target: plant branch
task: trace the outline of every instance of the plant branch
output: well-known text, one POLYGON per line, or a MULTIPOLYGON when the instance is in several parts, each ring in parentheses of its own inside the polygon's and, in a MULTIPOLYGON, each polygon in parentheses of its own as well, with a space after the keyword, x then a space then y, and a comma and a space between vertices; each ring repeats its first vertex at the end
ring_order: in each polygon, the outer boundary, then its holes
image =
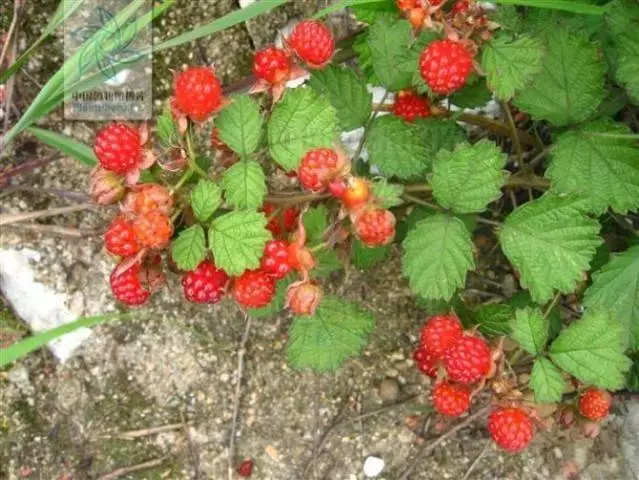
POLYGON ((517 161, 518 165, 521 166, 522 158, 522 148, 520 139, 518 134, 518 130, 514 121, 510 107, 507 102, 502 102, 502 109, 508 121, 508 124, 510 128, 511 138, 515 148, 517 161))
POLYGON ((73 238, 84 238, 96 236, 100 234, 101 230, 80 230, 82 229, 64 227, 56 225, 31 223, 14 223, 7 225, 7 227, 22 230, 30 231, 41 234, 73 238))
POLYGON ((546 319, 554 308, 561 297, 561 293, 560 292, 556 292, 553 297, 552 300, 548 306, 545 310, 543 314, 543 318, 546 319))
POLYGON ((134 466, 119 468, 115 470, 110 473, 100 476, 97 480, 114 480, 121 477, 137 472, 148 469, 158 467, 167 460, 168 456, 165 456, 160 458, 135 465, 134 466))
POLYGON ((42 218, 88 210, 97 206, 91 203, 84 203, 82 204, 76 205, 30 212, 14 214, 4 214, 0 215, 0 226, 8 225, 12 223, 21 222, 42 218))
MULTIPOLYGON (((356 162, 360 156, 367 139, 370 130, 370 126, 377 117, 380 111, 381 110, 375 110, 371 116, 367 121, 364 126, 364 130, 363 134, 356 151, 352 158, 351 162, 356 162)), ((389 95, 389 91, 385 90, 384 94, 381 99, 380 103, 383 105, 389 95)))

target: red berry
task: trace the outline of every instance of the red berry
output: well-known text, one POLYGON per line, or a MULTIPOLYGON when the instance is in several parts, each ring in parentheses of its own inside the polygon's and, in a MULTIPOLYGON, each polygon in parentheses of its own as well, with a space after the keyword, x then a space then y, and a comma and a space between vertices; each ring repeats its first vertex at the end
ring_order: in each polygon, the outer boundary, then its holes
POLYGON ((137 253, 141 249, 132 224, 121 215, 114 219, 105 234, 105 246, 108 252, 117 256, 131 256, 137 253))
POLYGON ((415 8, 419 8, 423 6, 421 2, 421 0, 396 0, 396 4, 399 10, 406 10, 415 8))
POLYGON ((212 69, 204 67, 192 67, 177 75, 174 84, 175 105, 183 112, 195 121, 201 122, 207 120, 212 113, 217 110, 221 103, 222 97, 222 92, 220 82, 212 69))
POLYGON ((470 406, 470 391, 464 386, 445 381, 438 384, 433 388, 432 395, 433 404, 436 411, 444 415, 454 417, 460 416, 468 410, 470 406))
POLYGON ((393 107, 392 113, 408 122, 412 122, 417 118, 424 118, 430 116, 430 111, 429 104, 426 98, 415 93, 411 92, 400 92, 396 97, 393 107))
POLYGON ((112 123, 101 129, 95 137, 94 151, 100 163, 104 169, 115 172, 119 174, 124 174, 135 170, 140 166, 142 158, 142 151, 141 140, 139 131, 122 123, 112 123))
POLYGON ((287 207, 281 214, 271 218, 273 214, 277 209, 276 205, 265 203, 263 206, 263 210, 268 219, 267 229, 276 237, 278 237, 284 233, 292 232, 296 228, 300 211, 297 207, 287 207))
POLYGON ((269 47, 257 52, 254 57, 253 68, 253 72, 257 78, 272 84, 279 84, 289 79, 291 71, 291 59, 288 53, 282 49, 274 47, 269 47))
POLYGON ((423 52, 420 59, 420 71, 424 80, 434 93, 446 95, 454 92, 462 87, 465 83, 473 68, 473 62, 471 54, 458 42, 450 40, 441 40, 430 43, 423 52))
POLYGON ((309 151, 302 159, 298 171, 298 176, 301 183, 306 189, 315 192, 324 192, 328 186, 329 182, 339 175, 344 167, 344 160, 334 150, 327 148, 320 148, 318 149, 309 151))
POLYGON ((515 407, 496 409, 489 415, 488 422, 488 430, 494 442, 503 449, 509 452, 517 452, 525 449, 532 439, 534 435, 534 428, 533 423, 529 416, 523 409, 515 407))
POLYGON ((217 268, 213 262, 209 260, 205 260, 198 265, 195 270, 189 272, 183 276, 182 281, 183 291, 187 300, 196 303, 207 303, 214 304, 220 301, 226 292, 226 288, 229 278, 225 271, 217 268))
POLYGON ((420 346, 419 349, 414 352, 413 358, 417 364, 418 369, 424 374, 434 379, 437 377, 438 370, 437 365, 437 359, 429 352, 422 346, 420 346))
POLYGON ((312 20, 306 20, 297 24, 288 40, 288 44, 302 60, 312 67, 320 68, 330 61, 335 51, 335 43, 333 35, 326 25, 318 21, 312 20))
POLYGON ((287 290, 287 305, 295 315, 313 315, 320 303, 323 297, 323 291, 321 287, 316 284, 309 281, 302 281, 291 284, 287 290))
POLYGON ((341 199, 347 209, 351 210, 367 202, 370 196, 370 190, 369 183, 364 179, 357 177, 351 177, 348 181, 345 189, 340 196, 341 199))
POLYGON ((249 270, 244 272, 241 276, 235 279, 233 283, 233 295, 237 303, 245 307, 252 308, 260 308, 268 305, 271 301, 275 294, 275 280, 265 272, 258 270, 249 270))
POLYGON ((253 468, 254 464, 252 460, 248 459, 242 462, 238 467, 236 471, 237 471, 237 473, 240 477, 247 478, 252 476, 253 468))
POLYGON ((463 331, 462 326, 457 316, 453 314, 447 315, 435 315, 428 319, 421 331, 420 340, 423 346, 436 358, 442 358, 445 353, 455 342, 461 338, 463 331))
POLYGON ((466 384, 476 382, 482 379, 490 372, 491 364, 491 352, 488 346, 484 340, 480 338, 466 335, 463 335, 452 345, 447 350, 443 358, 444 366, 450 379, 457 382, 466 384))
POLYGON ((134 218, 133 222, 133 228, 139 242, 142 246, 152 248, 161 249, 167 246, 173 233, 173 226, 170 218, 166 215, 158 211, 142 214, 134 218))
POLYGON ((356 214, 354 223, 357 236, 366 246, 375 247, 386 245, 392 241, 395 235, 395 225, 396 221, 394 215, 388 210, 378 207, 367 208, 356 214))
POLYGON ((284 278, 291 271, 291 266, 289 263, 289 245, 287 242, 280 240, 271 240, 266 244, 261 262, 261 269, 276 279, 284 278))
POLYGON ((127 305, 132 306, 140 305, 146 302, 150 296, 151 292, 142 284, 140 272, 141 268, 139 264, 135 264, 117 275, 118 267, 112 272, 110 279, 110 283, 113 295, 121 302, 127 305))
POLYGON ((457 0, 454 5, 452 9, 452 13, 455 14, 460 14, 465 13, 469 10, 470 6, 470 0, 457 0))
POLYGON ((585 418, 595 421, 599 421, 603 419, 608 415, 612 402, 612 397, 607 391, 595 388, 588 388, 579 399, 578 403, 579 411, 585 418))

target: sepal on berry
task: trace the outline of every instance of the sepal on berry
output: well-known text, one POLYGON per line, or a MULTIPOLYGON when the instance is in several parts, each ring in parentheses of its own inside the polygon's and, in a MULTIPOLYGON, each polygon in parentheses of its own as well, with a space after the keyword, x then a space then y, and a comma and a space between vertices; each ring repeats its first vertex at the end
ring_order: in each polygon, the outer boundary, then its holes
POLYGON ((101 205, 107 205, 116 203, 122 199, 126 190, 122 178, 113 172, 105 169, 97 165, 91 172, 90 181, 90 195, 93 201, 101 205))
POLYGON ((320 303, 323 297, 323 291, 321 287, 310 281, 298 281, 290 285, 287 290, 286 305, 295 315, 313 315, 320 303))

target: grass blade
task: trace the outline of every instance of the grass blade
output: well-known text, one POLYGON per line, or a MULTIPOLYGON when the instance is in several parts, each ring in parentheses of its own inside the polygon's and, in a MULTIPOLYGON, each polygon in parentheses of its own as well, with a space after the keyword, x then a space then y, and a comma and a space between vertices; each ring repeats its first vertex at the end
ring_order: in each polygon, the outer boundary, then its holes
POLYGON ((70 137, 48 130, 32 127, 28 127, 27 131, 33 134, 39 140, 43 143, 57 149, 63 153, 76 159, 87 166, 93 166, 97 164, 97 160, 92 150, 87 146, 70 137))
POLYGON ((81 328, 89 328, 109 321, 121 319, 131 316, 131 313, 121 313, 117 314, 112 314, 81 318, 77 320, 32 336, 16 343, 5 349, 0 350, 0 369, 9 364, 26 356, 36 350, 42 347, 51 341, 81 328))
POLYGON ((580 3, 574 0, 495 0, 495 3, 501 4, 533 7, 560 10, 574 13, 592 15, 601 15, 605 13, 606 8, 602 6, 580 3))

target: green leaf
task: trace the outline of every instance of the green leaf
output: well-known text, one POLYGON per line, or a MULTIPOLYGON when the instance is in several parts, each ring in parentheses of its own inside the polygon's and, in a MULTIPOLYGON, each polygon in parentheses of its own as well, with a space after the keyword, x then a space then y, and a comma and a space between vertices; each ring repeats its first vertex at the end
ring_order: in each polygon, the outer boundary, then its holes
POLYGON ((593 275, 593 282, 584 294, 584 305, 590 308, 596 308, 611 312, 619 323, 625 326, 632 349, 639 350, 639 245, 631 248, 625 252, 614 256, 601 270, 593 275))
POLYGON ((624 87, 634 102, 639 105, 639 39, 636 34, 639 21, 639 7, 636 2, 629 0, 616 0, 607 5, 607 12, 605 18, 607 28, 605 32, 610 36, 612 51, 607 51, 608 55, 614 57, 612 70, 616 81, 624 87))
POLYGON ((246 156, 256 151, 260 144, 263 133, 263 119, 258 104, 247 95, 241 95, 232 98, 232 103, 223 109, 216 120, 215 125, 219 132, 220 139, 233 151, 242 156, 246 156))
POLYGON ((496 0, 496 4, 525 6, 543 9, 554 9, 569 12, 591 15, 601 15, 605 12, 605 8, 601 6, 592 5, 586 2, 582 2, 574 0, 496 0))
POLYGON ((424 172, 428 166, 426 155, 427 147, 418 127, 413 124, 405 122, 400 118, 390 115, 378 117, 372 122, 366 143, 370 158, 370 163, 378 166, 385 176, 395 176, 399 178, 406 179, 424 172))
POLYGON ((488 304, 480 306, 473 314, 474 324, 478 325, 481 333, 490 338, 510 334, 511 328, 510 323, 514 316, 514 309, 511 305, 500 303, 502 304, 488 304))
POLYGON ((364 80, 368 83, 374 85, 380 85, 381 81, 377 77, 374 71, 371 52, 368 41, 369 35, 369 30, 367 29, 358 35, 353 45, 353 49, 357 56, 360 72, 364 80))
POLYGON ((624 373, 628 371, 631 365, 630 359, 623 354, 623 326, 605 312, 588 311, 581 319, 574 322, 562 332, 552 344, 550 348, 550 356, 554 363, 586 384, 610 390, 616 390, 624 386, 624 373))
POLYGON ((391 208, 399 205, 403 203, 401 198, 404 189, 402 185, 396 184, 391 184, 385 179, 380 179, 372 182, 372 191, 376 201, 376 204, 384 208, 391 208))
POLYGON ((432 92, 425 82, 420 72, 419 63, 421 55, 428 45, 432 42, 440 39, 440 35, 436 32, 428 29, 424 29, 415 40, 407 51, 401 55, 399 62, 392 67, 407 74, 405 75, 410 75, 412 86, 416 89, 418 93, 423 94, 428 93, 431 97, 432 92))
POLYGON ((357 238, 353 243, 352 257, 354 266, 358 269, 363 270, 367 270, 375 266, 387 257, 390 250, 390 245, 372 248, 365 245, 357 238))
POLYGON ((579 196, 573 195, 558 196, 547 192, 542 197, 517 208, 506 220, 500 232, 500 238, 502 249, 509 260, 519 270, 521 286, 530 290, 533 301, 540 303, 547 302, 552 296, 555 289, 565 294, 572 292, 587 270, 598 246, 602 242, 598 235, 600 227, 598 221, 585 215, 587 202, 579 196))
POLYGON ((223 173, 222 186, 225 192, 225 197, 228 202, 235 207, 247 209, 255 209, 259 207, 263 204, 263 200, 267 192, 266 179, 264 172, 260 164, 253 160, 241 160, 223 173))
MULTIPOLYGON (((628 372, 626 379, 626 387, 629 391, 634 392, 639 392, 639 356, 635 355, 632 358, 633 363, 631 368, 628 372)), ((2 356, 0 353, 0 359, 2 356)))
POLYGON ((546 120, 557 126, 562 126, 581 122, 591 116, 605 97, 604 82, 604 65, 599 59, 596 46, 583 37, 558 30, 548 36, 548 52, 543 61, 542 72, 535 76, 530 86, 519 93, 514 102, 521 109, 529 113, 537 120, 546 120))
POLYGON ((390 14, 397 15, 398 10, 394 1, 392 0, 380 0, 373 2, 369 1, 358 5, 354 5, 350 6, 358 21, 366 23, 373 24, 381 18, 390 14))
POLYGON ((368 337, 374 329, 375 323, 374 317, 369 313, 363 310, 356 304, 331 296, 326 296, 320 304, 314 315, 308 316, 295 317, 289 333, 289 342, 287 348, 288 361, 296 369, 309 368, 317 372, 324 372, 333 371, 342 366, 347 359, 359 355, 368 342, 368 337))
POLYGON ((296 88, 288 91, 275 108, 268 126, 268 137, 270 153, 274 160, 287 171, 296 169, 302 157, 311 149, 322 147, 331 147, 337 130, 337 120, 336 111, 325 98, 309 88, 296 88))
POLYGON ((180 136, 179 134, 178 127, 173 117, 170 106, 168 102, 161 115, 157 119, 156 131, 161 142, 164 147, 169 147, 178 145, 180 136))
POLYGON ((271 317, 280 313, 285 308, 287 288, 293 283, 295 279, 294 275, 291 274, 277 282, 276 290, 276 294, 270 303, 266 306, 259 309, 249 309, 248 312, 252 317, 257 318, 271 317))
POLYGON ((368 90, 365 83, 360 80, 352 69, 345 68, 331 65, 322 70, 313 70, 309 85, 318 93, 326 96, 337 112, 341 129, 345 131, 353 130, 364 125, 372 114, 372 94, 368 90))
POLYGON ((70 137, 55 132, 34 127, 30 127, 26 130, 35 136, 39 140, 49 146, 55 148, 61 152, 74 158, 84 164, 89 166, 93 166, 97 164, 97 159, 91 149, 85 145, 70 137))
POLYGON ((544 318, 543 313, 537 308, 532 308, 528 308, 520 309, 515 312, 515 317, 511 323, 512 332, 511 335, 513 339, 517 341, 524 350, 533 355, 539 355, 543 350, 548 340, 550 322, 548 318, 544 318))
POLYGON ((205 233, 203 227, 198 224, 183 230, 173 242, 171 254, 174 261, 181 270, 189 271, 195 269, 206 257, 206 246, 205 233))
POLYGON ((216 266, 224 270, 231 276, 237 276, 249 269, 255 269, 260 266, 260 262, 266 242, 271 239, 271 234, 266 228, 267 220, 264 214, 251 211, 234 211, 218 217, 213 221, 209 234, 209 244, 214 256, 216 266))
POLYGON ((427 165, 429 171, 438 154, 442 150, 454 150, 458 144, 466 141, 466 131, 453 120, 446 120, 430 118, 418 119, 414 122, 415 127, 419 130, 419 134, 425 145, 425 155, 424 159, 427 165))
POLYGON ((405 20, 399 20, 389 21, 387 17, 383 17, 370 28, 368 42, 372 55, 373 68, 382 85, 393 92, 411 86, 412 74, 396 67, 400 60, 408 54, 411 40, 411 25, 405 20))
POLYGON ((414 229, 408 233, 403 243, 404 252, 402 260, 403 274, 409 278, 410 287, 413 292, 428 299, 439 299, 450 300, 457 289, 464 285, 467 271, 474 269, 473 246, 470 233, 462 221, 455 217, 444 214, 437 214, 420 221, 414 229))
POLYGON ((482 140, 474 145, 466 144, 461 144, 453 151, 441 150, 433 164, 433 175, 431 181, 434 196, 440 205, 459 213, 481 212, 486 209, 487 204, 501 197, 501 188, 506 180, 507 174, 503 169, 506 162, 506 156, 493 141, 482 140))
POLYGON ((203 179, 198 182, 191 195, 191 205, 198 222, 206 222, 211 216, 222 204, 222 189, 210 180, 203 179))
MULTIPOLYGON (((471 83, 467 83, 462 89, 456 92, 449 97, 449 100, 451 104, 461 108, 471 108, 471 109, 483 107, 493 98, 491 91, 488 88, 484 78, 480 78, 471 83)), ((456 124, 453 120, 451 123, 456 124)))
POLYGON ((322 242, 328 226, 328 210, 326 206, 322 204, 311 208, 306 211, 303 216, 303 222, 306 232, 308 245, 313 246, 322 242))
POLYGON ((530 385, 535 395, 535 403, 550 404, 559 402, 562 398, 566 383, 562 373, 551 361, 544 357, 540 357, 535 360, 532 370, 530 380, 530 385))
POLYGON ((343 268, 343 264, 335 250, 320 250, 314 254, 317 265, 311 272, 311 278, 317 279, 327 277, 333 273, 343 268))
POLYGON ((552 181, 552 188, 559 192, 577 192, 588 198, 593 212, 601 214, 610 206, 614 211, 624 214, 631 210, 639 210, 639 149, 635 140, 615 137, 616 134, 625 135, 632 133, 627 126, 610 120, 602 119, 585 125, 578 129, 565 132, 559 136, 551 151, 551 163, 545 175, 552 181))
MULTIPOLYGON (((542 307, 534 302, 531 297, 529 292, 525 291, 519 291, 506 302, 516 309, 523 309, 529 307, 537 310, 542 307)), ((563 321, 562 321, 560 305, 556 304, 550 312, 547 317, 549 321, 549 339, 554 339, 560 332, 563 327, 563 321)))
POLYGON ((527 86, 541 69, 544 51, 542 42, 535 38, 524 36, 514 40, 509 36, 502 35, 487 43, 483 51, 481 63, 487 75, 489 85, 499 99, 508 100, 514 96, 516 92, 527 86))

